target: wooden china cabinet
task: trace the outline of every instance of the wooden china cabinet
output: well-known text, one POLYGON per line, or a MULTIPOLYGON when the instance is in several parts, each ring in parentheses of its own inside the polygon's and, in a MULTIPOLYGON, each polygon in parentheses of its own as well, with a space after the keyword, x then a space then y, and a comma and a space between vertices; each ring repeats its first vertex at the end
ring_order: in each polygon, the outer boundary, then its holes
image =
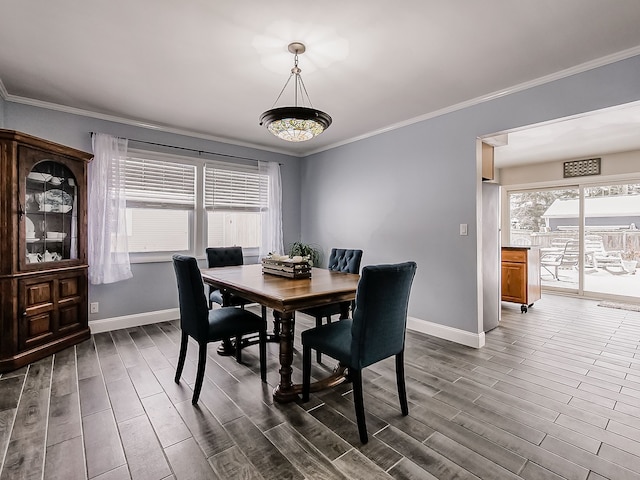
POLYGON ((0 225, 1 231, 0 252, 0 373, 13 370, 89 338, 87 297, 87 165, 93 155, 15 131, 0 130, 0 225))

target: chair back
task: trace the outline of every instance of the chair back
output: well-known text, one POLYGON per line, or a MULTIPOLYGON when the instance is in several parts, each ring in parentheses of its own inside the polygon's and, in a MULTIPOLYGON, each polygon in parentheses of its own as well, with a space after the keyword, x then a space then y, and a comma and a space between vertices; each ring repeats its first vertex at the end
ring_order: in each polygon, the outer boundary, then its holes
POLYGON ((579 240, 574 239, 570 239, 566 242, 563 255, 561 259, 561 266, 577 266, 579 262, 579 248, 580 244, 579 240))
POLYGON ((206 340, 208 337, 208 306, 204 290, 204 286, 200 271, 195 258, 190 256, 174 254, 172 258, 178 286, 181 329, 196 340, 206 340))
POLYGON ((355 368, 363 368, 390 356, 399 354, 404 348, 405 332, 406 328, 408 304, 412 283, 417 267, 415 261, 391 265, 365 266, 362 271, 356 294, 355 309, 353 313, 351 355, 351 365, 355 368))
POLYGON ((232 247, 210 247, 205 249, 209 268, 230 266, 243 265, 243 258, 242 247, 238 246, 232 247))
POLYGON ((328 270, 338 271, 348 273, 358 274, 359 272, 363 251, 355 249, 344 249, 332 248, 329 259, 328 266, 328 270))

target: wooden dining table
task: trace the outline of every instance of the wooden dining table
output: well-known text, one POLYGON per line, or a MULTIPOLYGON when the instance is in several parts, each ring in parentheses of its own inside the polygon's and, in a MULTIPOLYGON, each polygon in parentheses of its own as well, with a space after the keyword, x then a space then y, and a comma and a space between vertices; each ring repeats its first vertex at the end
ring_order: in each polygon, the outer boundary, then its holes
MULTIPOLYGON (((309 278, 292 279, 262 272, 262 264, 236 266, 201 269, 202 279, 206 284, 257 303, 273 310, 275 321, 274 333, 279 344, 280 380, 273 392, 274 401, 282 403, 297 400, 302 390, 302 384, 292 384, 292 367, 294 347, 293 325, 294 326, 294 311, 340 302, 342 306, 341 318, 347 318, 350 303, 355 297, 360 275, 333 271, 314 267, 309 278)), ((337 385, 345 380, 344 368, 339 365, 330 376, 311 384, 311 392, 337 385)))

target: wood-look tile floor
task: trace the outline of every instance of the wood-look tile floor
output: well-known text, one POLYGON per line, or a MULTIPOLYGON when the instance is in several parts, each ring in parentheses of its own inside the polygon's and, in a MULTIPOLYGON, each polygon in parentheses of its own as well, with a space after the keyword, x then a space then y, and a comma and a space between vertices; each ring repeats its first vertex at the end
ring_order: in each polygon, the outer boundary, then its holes
MULTIPOLYGON (((411 415, 400 416, 392 359, 364 370, 365 403, 370 440, 364 447, 359 443, 349 384, 313 396, 308 404, 273 404, 270 392, 278 377, 277 347, 269 344, 268 386, 260 382, 256 345, 245 349, 242 365, 216 354, 212 344, 199 408, 190 403, 197 346, 191 345, 182 383, 173 383, 179 338, 176 322, 97 334, 90 340, 0 378, 0 480, 18 478, 73 479, 367 479, 590 479, 640 479, 640 313, 600 307, 593 301, 547 295, 524 315, 517 305, 504 304, 502 324, 486 335, 486 347, 476 350, 411 332, 407 334, 406 375, 411 415)), ((313 364, 315 377, 328 372, 335 363, 326 356, 322 365, 313 364)), ((313 323, 310 318, 298 314, 296 334, 313 323)), ((294 359, 294 380, 301 380, 299 348, 294 359)))

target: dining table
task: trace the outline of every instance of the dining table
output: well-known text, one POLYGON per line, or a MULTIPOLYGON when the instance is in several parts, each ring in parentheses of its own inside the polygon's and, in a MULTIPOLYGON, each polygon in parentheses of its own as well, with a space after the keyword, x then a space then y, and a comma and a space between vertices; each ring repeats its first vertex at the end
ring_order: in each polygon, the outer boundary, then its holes
MULTIPOLYGON (((274 320, 274 336, 279 346, 280 379, 273 392, 273 400, 280 403, 298 400, 303 385, 292 383, 292 368, 294 349, 294 313, 299 310, 335 303, 341 303, 341 318, 347 318, 350 304, 355 298, 360 275, 313 267, 309 278, 290 278, 263 272, 261 263, 235 266, 202 269, 201 273, 204 283, 211 286, 252 301, 273 310, 274 320)), ((334 386, 346 380, 345 368, 338 364, 331 375, 311 384, 311 392, 334 386)))

